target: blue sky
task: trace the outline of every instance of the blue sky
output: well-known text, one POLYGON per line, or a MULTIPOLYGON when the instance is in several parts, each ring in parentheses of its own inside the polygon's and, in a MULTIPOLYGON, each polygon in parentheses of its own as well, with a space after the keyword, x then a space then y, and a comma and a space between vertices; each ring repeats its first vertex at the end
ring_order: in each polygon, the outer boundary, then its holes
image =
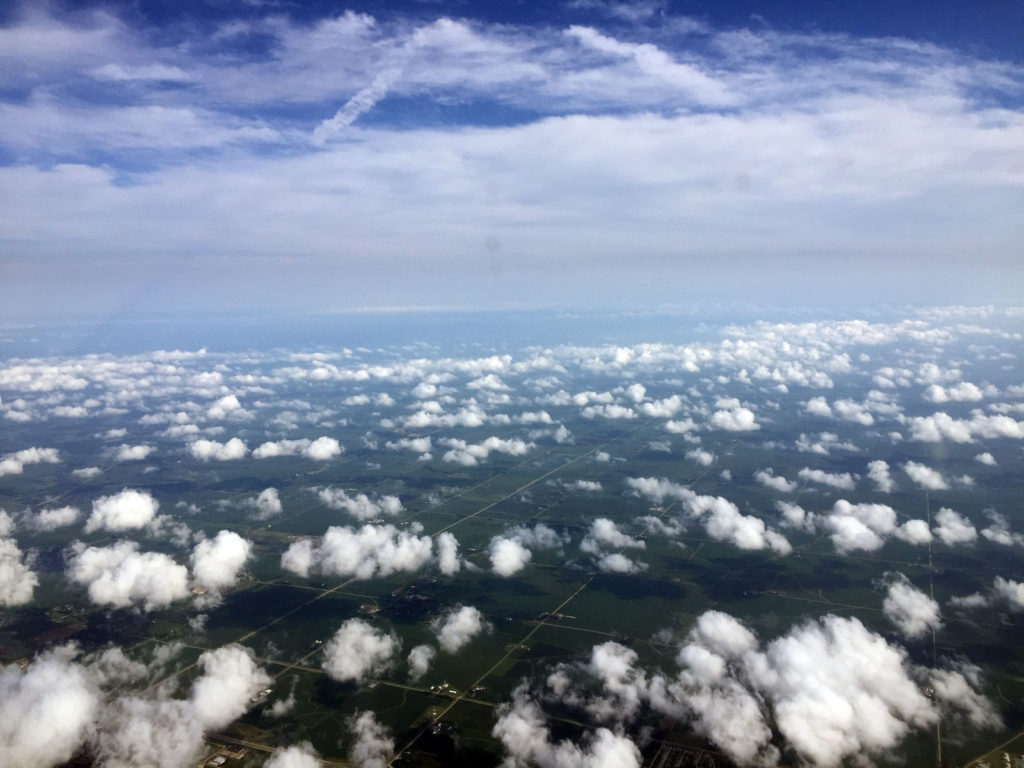
POLYGON ((1024 194, 1024 12, 1014 3, 778 4, 573 1, 565 3, 165 3, 23 5, 0 16, 0 269, 7 317, 242 311, 344 311, 388 308, 617 307, 735 303, 985 302, 1018 299, 1021 292, 1024 194))

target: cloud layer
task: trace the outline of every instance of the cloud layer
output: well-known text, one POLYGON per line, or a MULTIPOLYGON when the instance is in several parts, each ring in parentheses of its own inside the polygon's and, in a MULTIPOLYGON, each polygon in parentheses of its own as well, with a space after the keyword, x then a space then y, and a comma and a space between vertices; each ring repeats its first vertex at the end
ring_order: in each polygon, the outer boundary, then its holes
MULTIPOLYGON (((732 265, 729 275, 769 260, 774 268, 760 272, 766 288, 779 292, 829 286, 838 272, 863 293, 890 288, 870 279, 894 251, 909 254, 896 283, 921 295, 955 277, 993 292, 1008 266, 1000 257, 1020 245, 1013 214, 1020 209, 1022 178, 1014 159, 1021 151, 1020 66, 913 39, 774 29, 770 25, 720 28, 665 12, 636 25, 597 27, 572 3, 553 26, 345 13, 297 21, 284 14, 258 12, 190 26, 189 46, 163 42, 110 10, 65 17, 41 11, 12 15, 2 30, 11 97, 0 100, 0 145, 14 161, 0 169, 9 236, 17 246, 12 299, 21 311, 58 286, 32 258, 57 259, 92 289, 61 293, 70 307, 97 310, 114 295, 94 274, 100 258, 116 259, 128 284, 139 285, 152 270, 167 271, 198 246, 207 254, 190 292, 173 280, 149 291, 161 309, 224 299, 224 275, 243 281, 268 305, 301 295, 293 309, 385 302, 419 304, 425 285, 439 304, 466 304, 467 282, 486 303, 509 301, 530 285, 541 301, 553 301, 562 291, 535 278, 553 271, 569 275, 590 305, 615 294, 624 281, 671 301, 676 289, 644 279, 653 268, 725 296, 736 288, 703 259, 732 265), (342 275, 357 289, 340 298, 329 288, 342 275), (259 274, 240 268, 240 253, 261 258, 259 274), (427 104, 411 113, 438 117, 409 122, 399 104, 427 104), (463 275, 458 288, 439 276, 438 263, 463 275), (486 279, 494 258, 503 264, 502 281, 486 279), (635 273, 618 268, 626 258, 641 268, 635 273), (964 211, 964 217, 943 217, 950 206, 964 211), (583 270, 570 254, 589 254, 583 270), (390 226, 397 209, 404 226, 390 226)), ((714 425, 730 431, 756 428, 754 413, 742 407, 714 413, 714 425)), ((952 386, 929 392, 933 400, 961 401, 974 391, 952 386)))

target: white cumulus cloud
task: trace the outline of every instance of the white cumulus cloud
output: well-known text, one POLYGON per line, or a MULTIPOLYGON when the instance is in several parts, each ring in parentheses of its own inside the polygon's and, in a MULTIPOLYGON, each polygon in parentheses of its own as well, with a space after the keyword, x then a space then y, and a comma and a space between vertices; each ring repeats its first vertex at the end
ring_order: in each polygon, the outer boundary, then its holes
POLYGON ((935 600, 913 586, 902 573, 888 573, 885 578, 888 583, 887 592, 883 602, 883 613, 900 631, 904 637, 911 639, 920 637, 929 631, 940 628, 942 623, 939 605, 935 600))
POLYGON ((431 628, 438 640, 440 646, 446 653, 455 653, 465 646, 476 636, 493 628, 477 608, 472 606, 458 606, 437 617, 431 624, 431 628))
MULTIPOLYGON (((38 584, 38 577, 27 565, 23 554, 14 540, 10 538, 0 538, 0 606, 12 607, 30 602, 35 588, 38 584)), ((1 510, 0 515, 4 514, 1 510)))
POLYGON ((399 649, 400 644, 395 636, 378 630, 362 619, 354 618, 345 621, 324 647, 323 670, 333 679, 342 682, 361 682, 370 676, 382 672, 391 664, 393 656, 399 649))
POLYGON ((90 533, 99 530, 118 532, 145 527, 152 523, 158 509, 158 503, 149 492, 130 489, 124 489, 115 495, 100 497, 92 502, 92 512, 85 525, 85 532, 90 533))
POLYGON ((253 543, 233 531, 221 530, 215 537, 203 540, 196 544, 191 557, 192 577, 197 584, 215 593, 233 586, 237 581, 239 574, 252 555, 253 543))
POLYGON ((928 490, 948 490, 949 486, 943 477, 941 473, 926 465, 913 461, 909 461, 903 464, 904 471, 912 480, 921 487, 928 490))
POLYGON ((308 539, 293 542, 281 557, 281 567, 304 578, 314 571, 324 574, 367 579, 399 572, 410 572, 418 570, 431 562, 433 555, 433 543, 430 537, 417 535, 407 530, 401 531, 390 525, 377 525, 367 524, 358 529, 331 526, 317 543, 308 539))
POLYGON ((248 453, 248 448, 240 438, 234 437, 223 443, 205 439, 196 440, 189 447, 192 456, 202 461, 226 461, 243 459, 248 453))
POLYGON ((967 518, 948 508, 941 508, 934 516, 934 522, 938 524, 933 527, 932 531, 937 538, 948 546, 972 543, 977 539, 977 531, 967 518))
POLYGON ((139 552, 136 542, 120 541, 106 547, 88 547, 80 543, 72 544, 66 574, 68 579, 77 584, 87 587, 90 600, 97 605, 121 608, 137 606, 147 611, 163 608, 188 596, 188 570, 165 554, 153 552, 139 552))
POLYGON ((347 512, 360 521, 367 520, 383 516, 394 516, 401 512, 404 508, 398 496, 390 495, 384 495, 374 500, 361 492, 352 498, 342 489, 322 488, 317 492, 321 502, 331 509, 342 510, 347 512))
POLYGON ((759 429, 760 427, 756 420, 754 412, 744 407, 739 406, 728 409, 716 411, 710 418, 710 425, 728 431, 750 431, 759 429))

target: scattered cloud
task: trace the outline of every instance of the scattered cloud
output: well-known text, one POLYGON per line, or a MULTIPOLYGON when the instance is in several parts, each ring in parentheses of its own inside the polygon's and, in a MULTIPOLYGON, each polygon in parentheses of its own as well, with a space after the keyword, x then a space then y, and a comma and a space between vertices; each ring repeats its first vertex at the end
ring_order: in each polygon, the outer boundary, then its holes
POLYGON ((378 674, 388 667, 400 646, 399 642, 395 636, 375 629, 363 619, 353 618, 344 622, 324 647, 323 669, 329 677, 340 682, 363 682, 372 675, 378 674))
POLYGON ((500 576, 507 578, 522 570, 532 558, 532 552, 520 543, 517 539, 497 536, 491 539, 488 551, 493 571, 500 576))
POLYGON ((798 471, 798 475, 802 480, 828 486, 840 490, 851 491, 855 488, 856 482, 853 476, 849 473, 831 473, 818 469, 811 469, 806 467, 798 471))
POLYGON ((116 450, 114 456, 115 460, 121 462, 145 460, 154 450, 153 446, 145 445, 137 445, 133 446, 125 444, 121 444, 116 450))
POLYGON ((235 585, 242 570, 253 554, 253 543, 233 531, 221 530, 212 539, 205 539, 196 544, 191 557, 191 567, 193 579, 196 584, 216 595, 223 590, 235 585))
POLYGON ((926 490, 948 490, 949 486, 940 472, 918 462, 909 461, 903 464, 904 471, 917 485, 926 490))
POLYGON ((4 455, 0 460, 0 476, 9 475, 19 475, 23 474, 25 466, 43 463, 59 463, 60 459, 57 449, 32 447, 4 455))
POLYGON ((754 479, 759 483, 764 486, 783 493, 793 493, 798 487, 797 483, 788 480, 781 476, 775 476, 772 467, 765 470, 759 470, 754 473, 754 479))
POLYGON ((146 527, 154 521, 159 505, 155 498, 147 491, 141 491, 127 488, 114 495, 100 497, 92 502, 92 512, 85 525, 85 532, 89 533, 99 530, 119 532, 146 527))
POLYGON ((458 606, 448 611, 434 620, 431 625, 432 630, 436 636, 441 649, 448 653, 456 653, 478 635, 492 630, 492 626, 478 609, 472 606, 458 606))
POLYGON ((349 763, 360 768, 387 768, 394 753, 394 743, 387 728, 378 722, 372 711, 363 711, 355 714, 346 721, 347 726, 354 738, 348 753, 349 763))
POLYGON ((387 576, 396 572, 411 572, 424 567, 433 560, 433 542, 429 536, 420 536, 409 530, 399 530, 393 526, 367 524, 358 529, 332 526, 325 533, 318 543, 306 538, 292 543, 281 557, 281 568, 306 578, 313 572, 362 579, 387 576))
POLYGON ((316 751, 307 741, 299 744, 291 745, 277 749, 265 763, 265 768, 318 768, 321 764, 316 751))
POLYGON ((919 638, 931 630, 938 630, 942 625, 939 605, 935 600, 913 586, 902 573, 888 573, 885 577, 887 584, 887 590, 883 605, 883 613, 899 630, 903 636, 909 639, 919 638))
POLYGON ((32 600, 34 590, 39 582, 38 577, 28 566, 25 561, 24 555, 12 538, 0 537, 0 605, 7 607, 22 605, 32 600))
POLYGON ((25 518, 29 527, 42 531, 51 531, 74 524, 79 519, 81 512, 76 506, 65 506, 56 508, 44 508, 33 514, 26 512, 25 518))
POLYGON ((934 522, 938 524, 933 528, 934 535, 947 546, 953 546, 959 544, 973 543, 977 538, 977 531, 967 518, 948 508, 941 508, 934 516, 934 522))
POLYGON ((728 410, 721 410, 714 412, 708 423, 717 428, 729 431, 750 431, 759 429, 760 425, 756 421, 754 412, 744 407, 735 407, 728 410))
MULTIPOLYGON (((837 765, 847 758, 884 755, 910 734, 930 727, 941 715, 955 710, 964 713, 976 728, 1000 727, 993 705, 977 690, 981 682, 976 670, 967 667, 931 669, 916 666, 901 647, 893 645, 855 619, 830 615, 800 624, 765 645, 739 620, 718 610, 700 614, 678 649, 676 674, 648 673, 637 667, 638 653, 612 641, 595 647, 587 664, 559 665, 546 681, 554 701, 584 709, 596 719, 616 726, 604 737, 627 766, 636 747, 611 737, 628 726, 643 706, 685 721, 740 764, 773 765, 781 758, 780 747, 793 751, 798 758, 814 765, 837 765), (933 700, 923 694, 924 683, 933 684, 936 694, 933 700), (582 673, 589 681, 573 682, 582 673)), ((496 733, 513 759, 531 760, 543 765, 584 764, 579 746, 570 757, 566 746, 551 743, 537 699, 521 686, 500 710, 496 733)))
POLYGON ((343 489, 321 488, 318 492, 318 497, 328 508, 345 511, 360 521, 370 520, 384 516, 394 516, 405 510, 398 496, 391 495, 384 495, 375 500, 370 499, 366 494, 360 493, 353 497, 349 497, 343 489))
POLYGON ((223 461, 238 460, 244 458, 248 455, 248 448, 242 440, 236 437, 222 443, 215 441, 204 439, 197 440, 190 445, 189 449, 193 457, 202 461, 223 461))
POLYGON ((413 647, 408 656, 408 662, 410 673, 410 679, 417 680, 427 673, 436 654, 434 647, 430 645, 423 644, 413 647))
POLYGON ((188 570, 166 554, 155 552, 140 552, 136 543, 131 541, 120 541, 105 547, 93 547, 77 542, 70 547, 66 575, 71 582, 87 587, 90 600, 97 605, 119 608, 137 607, 150 611, 167 607, 173 602, 188 597, 188 570))
POLYGON ((868 463, 868 476, 875 484, 878 491, 884 493, 891 493, 895 487, 895 483, 891 477, 889 465, 885 461, 879 460, 875 460, 868 463))
POLYGON ((537 446, 532 442, 526 442, 516 438, 504 439, 493 436, 478 444, 469 444, 462 440, 454 439, 447 439, 440 442, 450 448, 442 456, 444 461, 459 464, 465 466, 476 466, 479 462, 487 459, 492 452, 498 452, 513 456, 520 456, 524 455, 537 446))
POLYGON ((583 745, 567 741, 552 742, 543 712, 537 702, 530 698, 525 688, 521 686, 514 691, 512 701, 500 706, 497 711, 498 719, 492 731, 493 735, 500 740, 509 756, 509 764, 522 765, 534 764, 551 768, 566 765, 604 765, 619 768, 640 768, 641 755, 638 747, 632 741, 605 728, 598 728, 583 745))
POLYGON ((770 549, 782 555, 788 554, 792 549, 791 545, 782 535, 768 527, 761 519, 741 513, 736 505, 723 497, 699 495, 688 488, 664 479, 650 478, 628 478, 626 484, 636 492, 661 504, 667 497, 681 501, 691 517, 701 522, 710 537, 716 540, 729 542, 740 549, 749 550, 770 549))
POLYGON ((257 518, 261 520, 265 520, 275 516, 281 514, 283 510, 283 506, 277 489, 273 487, 269 487, 260 492, 255 498, 249 501, 250 505, 255 507, 257 511, 257 518))

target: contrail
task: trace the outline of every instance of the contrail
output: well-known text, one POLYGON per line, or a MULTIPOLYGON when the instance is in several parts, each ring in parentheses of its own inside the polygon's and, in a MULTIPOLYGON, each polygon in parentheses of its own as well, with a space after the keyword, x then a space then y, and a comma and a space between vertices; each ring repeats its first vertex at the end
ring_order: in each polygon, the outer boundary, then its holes
POLYGON ((385 97, 392 84, 397 80, 401 73, 401 67, 393 67, 380 72, 369 85, 361 89, 351 98, 330 118, 321 122, 313 131, 311 139, 314 144, 322 145, 330 138, 349 126, 363 114, 371 109, 385 97))

